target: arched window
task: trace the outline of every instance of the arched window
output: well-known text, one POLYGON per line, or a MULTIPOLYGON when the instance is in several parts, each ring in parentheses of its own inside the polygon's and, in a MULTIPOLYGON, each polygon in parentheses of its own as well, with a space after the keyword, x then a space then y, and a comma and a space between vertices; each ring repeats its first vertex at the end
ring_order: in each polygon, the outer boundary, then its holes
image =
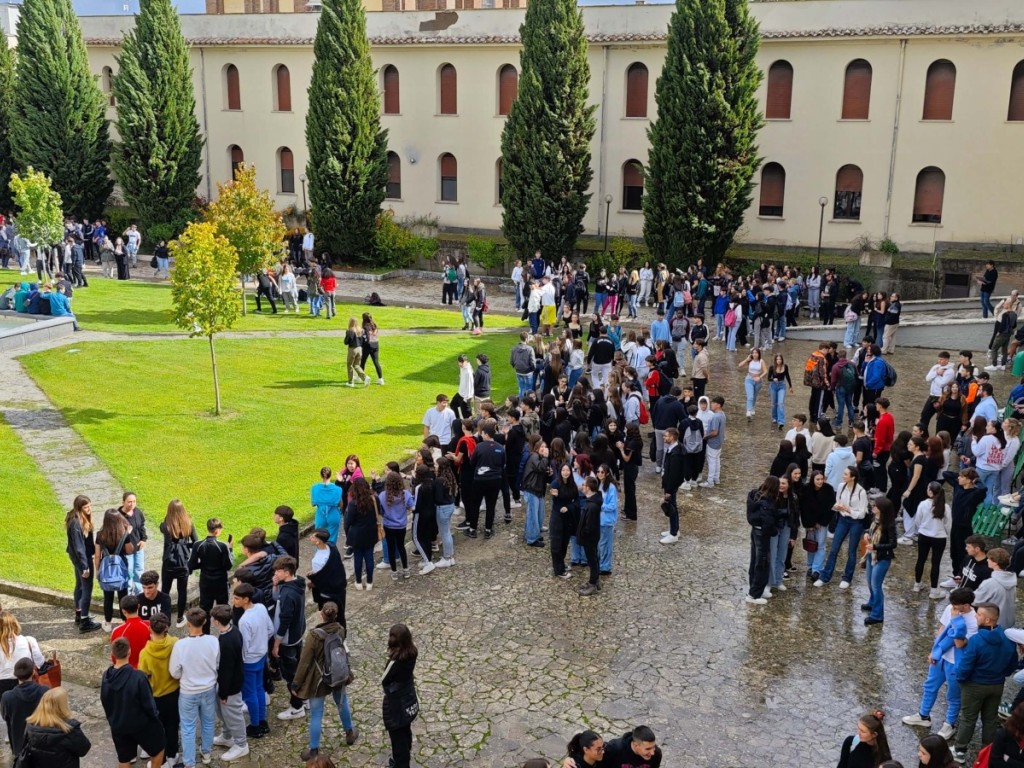
POLYGON ((456 158, 451 153, 443 153, 439 159, 440 181, 440 199, 443 201, 456 202, 458 198, 457 193, 457 185, 458 175, 456 158))
POLYGON ((115 98, 112 91, 113 72, 111 67, 106 66, 101 69, 101 91, 108 96, 108 103, 111 107, 115 105, 115 98))
POLYGON ((1024 61, 1020 61, 1015 67, 1012 74, 1008 114, 1007 121, 1024 121, 1024 61))
POLYGON ((239 73, 237 67, 232 64, 228 64, 225 68, 225 85, 226 109, 231 110, 241 110, 240 97, 240 92, 239 73))
POLYGON ((517 97, 518 93, 518 73, 515 67, 509 63, 500 68, 498 75, 498 114, 503 116, 509 114, 512 104, 517 97))
POLYGON ((622 210, 642 210, 642 200, 644 185, 642 166, 639 161, 632 159, 626 161, 622 167, 622 182, 623 186, 622 205, 622 210))
POLYGON ((789 119, 791 114, 791 107, 793 76, 793 67, 786 61, 780 60, 773 63, 769 69, 767 84, 767 94, 765 116, 769 119, 789 119))
POLYGON ((496 196, 497 194, 496 204, 500 205, 503 197, 504 187, 502 175, 503 169, 503 159, 499 158, 496 162, 495 168, 496 176, 496 196))
POLYGON ((390 151, 387 153, 388 175, 388 180, 386 190, 386 197, 389 199, 401 200, 401 161, 399 155, 394 152, 390 151))
POLYGON ((453 115, 457 114, 457 73, 455 67, 450 64, 443 64, 439 71, 439 114, 446 115, 453 115))
POLYGON ((290 73, 288 67, 282 64, 277 66, 275 70, 274 84, 275 98, 275 111, 290 112, 292 109, 290 78, 290 73))
POLYGON ((844 165, 837 171, 834 204, 834 219, 859 220, 860 215, 863 180, 863 173, 857 165, 844 165))
POLYGON ((395 115, 400 113, 400 84, 399 73, 396 67, 392 65, 386 65, 383 70, 383 102, 384 114, 388 114, 395 115))
POLYGON ((286 147, 282 147, 278 152, 279 182, 279 188, 281 193, 295 193, 294 163, 294 159, 292 151, 286 147))
POLYGON ((953 63, 947 60, 937 60, 930 65, 927 72, 923 112, 922 120, 952 120, 956 78, 956 69, 953 63))
POLYGON ((647 117, 648 91, 648 69, 643 63, 637 62, 629 66, 626 73, 626 109, 625 113, 626 117, 647 117))
POLYGON ((765 165, 762 170, 760 190, 759 216, 782 217, 784 211, 785 171, 780 164, 772 162, 765 165))
POLYGON ((926 167, 918 174, 916 182, 912 222, 941 223, 945 177, 943 171, 936 167, 926 167))
POLYGON ((229 148, 229 155, 231 170, 231 178, 234 179, 240 166, 244 163, 244 154, 241 148, 236 145, 231 145, 229 148))
POLYGON ((853 120, 865 120, 869 118, 870 97, 872 76, 872 67, 865 59, 856 59, 849 64, 846 69, 842 107, 842 119, 853 120))

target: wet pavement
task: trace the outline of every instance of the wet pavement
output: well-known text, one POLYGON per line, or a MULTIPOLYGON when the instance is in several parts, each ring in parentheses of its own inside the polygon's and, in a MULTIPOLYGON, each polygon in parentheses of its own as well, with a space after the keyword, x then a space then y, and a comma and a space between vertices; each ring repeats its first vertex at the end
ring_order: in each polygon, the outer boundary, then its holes
MULTIPOLYGON (((917 711, 928 651, 944 602, 911 591, 913 553, 901 546, 886 582, 886 623, 866 629, 859 606, 868 599, 864 571, 857 570, 851 590, 839 590, 838 581, 816 590, 804 576, 804 553, 795 554, 797 570, 766 607, 745 604, 749 536, 744 507, 745 493, 762 480, 782 436, 771 427, 766 389, 762 393, 753 422, 746 422, 741 372, 735 369, 746 353, 726 353, 717 342, 711 346, 711 394, 725 395, 728 426, 720 487, 681 494, 682 530, 679 544, 667 548, 657 543, 666 521, 658 507, 658 478, 646 463, 640 479, 640 521, 618 524, 612 573, 599 596, 581 599, 574 590, 584 579, 579 572, 568 582, 552 577, 548 552, 521 544, 522 509, 513 510, 513 526, 498 525, 494 540, 456 538, 456 567, 398 583, 382 577, 372 593, 349 590, 348 619, 356 680, 349 691, 361 737, 354 747, 346 747, 336 721, 326 726, 324 746, 339 766, 386 766, 389 750, 381 722, 379 676, 383 669, 387 631, 392 622, 407 622, 420 649, 417 677, 423 713, 414 727, 414 763, 421 766, 519 766, 529 757, 561 758, 568 737, 587 726, 611 738, 642 722, 653 727, 666 754, 664 765, 745 768, 770 764, 809 768, 832 768, 844 738, 855 731, 857 715, 870 709, 884 708, 893 756, 909 766, 916 762, 916 740, 924 732, 901 725, 900 717, 917 711)), ((94 685, 105 664, 101 638, 69 636, 66 611, 2 598, 44 644, 68 650, 69 677, 94 685)), ((927 391, 923 378, 935 356, 926 350, 899 350, 891 360, 901 375, 890 395, 898 431, 916 422, 927 391)), ((239 765, 297 766, 307 731, 305 721, 274 722, 272 736, 254 743, 251 758, 239 765)), ((86 730, 98 747, 83 766, 111 765, 111 749, 94 689, 71 687, 73 708, 86 716, 86 730)), ((790 341, 778 346, 793 368, 795 391, 787 400, 787 415, 806 409, 809 390, 801 385, 803 363, 815 344, 790 341)), ((1007 374, 995 373, 996 396, 1003 399, 1014 380, 1007 374)), ((944 698, 940 696, 933 727, 939 728, 944 698)), ((270 711, 282 710, 285 699, 277 693, 270 711)))

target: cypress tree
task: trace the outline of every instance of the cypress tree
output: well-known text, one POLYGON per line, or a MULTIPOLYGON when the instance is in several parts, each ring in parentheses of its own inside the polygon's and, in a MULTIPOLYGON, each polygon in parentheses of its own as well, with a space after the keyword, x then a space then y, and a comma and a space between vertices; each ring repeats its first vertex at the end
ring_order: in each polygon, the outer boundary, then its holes
POLYGON ((111 150, 105 113, 106 99, 90 70, 80 26, 69 0, 26 0, 22 8, 18 31, 18 50, 10 138, 15 161, 21 168, 32 166, 52 179, 54 189, 61 195, 67 214, 94 218, 101 213, 113 187, 109 167, 111 150))
POLYGON ((10 137, 11 117, 15 62, 15 53, 3 40, 0 44, 0 212, 6 212, 13 209, 13 199, 9 186, 1 180, 9 180, 15 169, 14 161, 11 152, 10 137))
POLYGON ((387 132, 380 127, 380 101, 366 33, 366 16, 360 0, 324 0, 314 44, 314 62, 309 90, 309 107, 306 120, 306 137, 309 155, 307 170, 313 225, 319 248, 345 260, 367 260, 373 257, 376 218, 385 195, 387 179, 387 132))
POLYGON ((169 239, 182 231, 192 216, 201 160, 202 141, 195 113, 195 103, 188 47, 182 35, 178 15, 169 0, 142 0, 134 29, 124 40, 113 87, 118 109, 116 120, 120 142, 114 146, 113 164, 116 176, 127 201, 136 211, 144 230, 161 239, 169 239))
POLYGON ((521 30, 522 46, 518 97, 512 106, 502 134, 502 178, 503 231, 513 248, 524 256, 539 248, 547 259, 571 258, 590 200, 588 189, 592 177, 590 144, 595 128, 594 107, 587 104, 590 75, 582 15, 574 0, 530 0, 521 30))
POLYGON ((645 241, 653 257, 676 267, 700 257, 713 264, 723 257, 751 201, 752 178, 760 163, 755 137, 763 122, 754 94, 763 76, 755 62, 759 39, 756 22, 750 16, 746 0, 678 0, 670 22, 665 63, 656 85, 657 118, 648 129, 650 147, 643 200, 645 241))

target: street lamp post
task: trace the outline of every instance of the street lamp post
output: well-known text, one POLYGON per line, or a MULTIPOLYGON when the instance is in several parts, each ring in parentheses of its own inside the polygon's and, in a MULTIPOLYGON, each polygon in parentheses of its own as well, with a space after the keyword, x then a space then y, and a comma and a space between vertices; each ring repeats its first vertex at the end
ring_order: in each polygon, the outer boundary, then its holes
POLYGON ((823 228, 823 220, 825 207, 828 201, 827 197, 821 196, 818 201, 820 208, 819 233, 817 252, 817 259, 816 264, 820 272, 820 264, 822 240, 823 228))
POLYGON ((605 254, 608 249, 609 223, 610 215, 610 206, 613 200, 612 194, 608 194, 605 196, 606 210, 605 227, 604 250, 605 254))
POLYGON ((300 181, 302 186, 303 204, 303 209, 304 221, 308 227, 307 199, 306 196, 306 184, 307 178, 304 174, 300 176, 300 181))

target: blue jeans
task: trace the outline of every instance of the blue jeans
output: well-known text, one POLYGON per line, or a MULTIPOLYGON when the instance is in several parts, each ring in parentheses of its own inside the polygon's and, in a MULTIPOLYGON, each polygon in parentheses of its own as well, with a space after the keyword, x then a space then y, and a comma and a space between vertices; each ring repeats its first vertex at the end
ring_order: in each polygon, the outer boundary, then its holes
POLYGON ((991 302, 991 293, 982 291, 980 294, 980 301, 983 313, 983 318, 987 318, 990 314, 994 314, 994 308, 991 302))
POLYGON ((778 382, 774 380, 770 382, 770 394, 772 409, 772 420, 774 424, 785 424, 785 402, 787 386, 785 381, 778 382))
POLYGON ((869 598, 868 603, 870 607, 869 619, 884 620, 884 597, 883 582, 891 564, 891 560, 883 560, 876 563, 871 553, 866 556, 866 572, 869 588, 869 598))
POLYGON ((785 562, 789 546, 790 527, 787 525, 780 528, 777 534, 771 537, 769 545, 769 587, 777 587, 783 583, 785 568, 785 562))
POLYGON ((324 301, 324 296, 313 296, 309 298, 310 309, 311 315, 319 317, 321 313, 324 301))
POLYGON ((142 592, 141 576, 145 569, 145 549, 137 550, 133 554, 125 555, 127 561, 129 573, 129 594, 138 594, 142 592))
POLYGON ((533 391, 534 372, 527 374, 516 374, 518 389, 518 395, 521 400, 528 392, 533 391))
POLYGON ((845 566, 842 580, 848 582, 852 581, 856 564, 859 544, 863 529, 863 521, 855 520, 840 514, 833 539, 832 545, 825 568, 820 575, 820 579, 826 583, 830 581, 836 568, 838 554, 842 546, 844 539, 849 538, 848 547, 848 556, 845 566))
POLYGON ((523 300, 522 291, 522 285, 516 282, 515 287, 515 309, 519 311, 522 307, 523 300))
POLYGON ((355 580, 357 584, 363 580, 363 571, 365 566, 367 584, 373 584, 374 562, 374 546, 364 548, 353 548, 353 566, 355 574, 355 580))
POLYGON ((570 563, 574 565, 581 565, 586 566, 587 564, 586 554, 583 548, 578 542, 577 538, 574 535, 570 537, 570 563))
POLYGON ((601 571, 612 571, 612 562, 615 525, 600 525, 600 537, 598 547, 600 566, 601 571))
POLYGON ((629 308, 629 316, 635 318, 638 314, 638 310, 639 296, 636 294, 634 294, 629 296, 628 304, 629 308))
MULTIPOLYGON (((322 722, 326 699, 314 697, 309 700, 310 709, 309 730, 309 749, 319 749, 322 732, 322 722)), ((331 695, 338 709, 342 726, 346 730, 352 730, 353 726, 350 704, 346 688, 332 689, 331 695)))
POLYGON ((739 328, 740 321, 738 317, 732 328, 727 328, 727 343, 726 347, 727 351, 736 351, 736 340, 739 328))
POLYGON ((540 538, 544 508, 544 498, 531 492, 523 490, 522 495, 526 505, 525 528, 524 534, 527 543, 534 543, 540 538))
POLYGON ((859 329, 859 318, 857 319, 846 323, 846 329, 844 339, 844 345, 849 348, 857 346, 857 337, 859 329))
POLYGON ((998 497, 998 491, 1000 475, 1000 470, 991 470, 977 469, 979 477, 987 492, 984 502, 986 504, 996 504, 998 497))
POLYGON ((472 314, 472 308, 468 305, 462 305, 461 310, 462 316, 465 324, 472 326, 474 322, 472 314))
MULTIPOLYGON (((213 750, 216 702, 217 702, 216 687, 212 687, 206 691, 196 694, 179 693, 178 703, 180 720, 183 762, 187 766, 195 766, 197 762, 196 757, 196 720, 200 721, 201 750, 203 754, 210 754, 213 750)), ((260 684, 260 692, 262 700, 262 665, 261 663, 260 684)))
POLYGON ((606 298, 606 294, 602 292, 596 292, 594 299, 594 305, 595 313, 600 314, 603 312, 603 306, 606 298))
POLYGON ((810 572, 820 574, 825 563, 827 551, 827 526, 816 526, 818 527, 806 530, 806 535, 814 538, 818 545, 817 552, 808 554, 808 567, 810 572))
POLYGON ((947 710, 944 721, 954 725, 958 721, 961 705, 961 696, 959 683, 956 677, 955 664, 940 659, 936 664, 929 664, 927 677, 923 685, 923 692, 919 714, 925 717, 929 717, 943 684, 947 686, 946 690, 947 710))
POLYGON ((169 271, 169 258, 161 258, 157 257, 157 272, 160 273, 161 272, 167 275, 169 271))
POLYGON ((848 416, 848 421, 851 426, 855 419, 853 403, 853 393, 842 387, 838 387, 835 391, 837 414, 835 425, 842 425, 843 419, 844 405, 848 416))
POLYGON ((725 334, 724 314, 718 314, 714 314, 716 326, 716 333, 715 338, 724 338, 725 334))
POLYGON ((785 313, 780 313, 776 322, 776 339, 784 340, 785 338, 787 327, 785 313))
POLYGON ((450 522, 455 510, 455 504, 437 505, 436 516, 439 536, 441 540, 442 548, 442 557, 446 559, 452 559, 454 554, 454 545, 450 527, 450 522))
POLYGON ((568 386, 571 391, 575 386, 582 374, 583 370, 582 368, 578 368, 574 369, 570 369, 569 372, 568 386))
MULTIPOLYGON (((250 724, 257 725, 266 720, 266 700, 263 683, 263 673, 266 655, 258 661, 253 663, 243 663, 243 684, 242 695, 249 712, 250 724)), ((194 763, 186 761, 186 765, 194 765, 194 763)))
POLYGON ((746 376, 744 382, 746 397, 746 410, 750 413, 754 413, 756 400, 764 382, 746 376))

